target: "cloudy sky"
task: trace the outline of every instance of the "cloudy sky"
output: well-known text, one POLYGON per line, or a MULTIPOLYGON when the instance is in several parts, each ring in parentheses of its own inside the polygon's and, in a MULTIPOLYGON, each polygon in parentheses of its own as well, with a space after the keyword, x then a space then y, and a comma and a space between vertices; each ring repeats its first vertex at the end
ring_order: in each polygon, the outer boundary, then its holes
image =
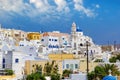
POLYGON ((10 28, 21 29, 27 31, 44 31, 42 32, 58 30, 65 33, 70 33, 71 29, 71 25, 74 21, 76 23, 78 27, 79 27, 84 31, 85 35, 87 35, 93 38, 94 39, 92 40, 98 44, 107 44, 108 42, 113 43, 113 41, 117 41, 115 42, 120 43, 120 0, 0 0, 0 25, 1 23, 4 28, 10 28))

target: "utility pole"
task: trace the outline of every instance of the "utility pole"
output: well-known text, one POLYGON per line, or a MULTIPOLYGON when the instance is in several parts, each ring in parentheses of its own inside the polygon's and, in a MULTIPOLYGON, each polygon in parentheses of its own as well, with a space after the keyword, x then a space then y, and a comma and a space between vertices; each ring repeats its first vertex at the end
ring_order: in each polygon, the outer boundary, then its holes
POLYGON ((116 41, 114 41, 114 52, 116 49, 116 41))
POLYGON ((89 71, 89 66, 88 55, 88 49, 89 43, 90 42, 86 41, 86 48, 87 60, 87 75, 89 71))

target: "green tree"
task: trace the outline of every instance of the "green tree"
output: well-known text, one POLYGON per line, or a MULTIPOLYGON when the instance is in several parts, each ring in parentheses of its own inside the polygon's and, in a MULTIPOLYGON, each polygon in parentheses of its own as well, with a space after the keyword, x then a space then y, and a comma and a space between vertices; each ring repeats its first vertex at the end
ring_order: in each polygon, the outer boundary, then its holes
POLYGON ((63 78, 68 77, 69 77, 69 75, 73 72, 70 70, 65 69, 67 70, 63 70, 63 75, 62 76, 63 78))
POLYGON ((44 67, 44 73, 46 76, 50 76, 52 74, 57 74, 58 72, 58 65, 54 63, 56 62, 54 61, 52 61, 52 63, 47 62, 44 67))
POLYGON ((40 65, 35 64, 35 65, 32 66, 35 68, 35 73, 43 74, 42 73, 42 66, 40 65))
POLYGON ((35 71, 31 74, 27 76, 26 80, 46 80, 44 76, 43 74, 42 76, 42 66, 40 65, 34 64, 36 65, 31 66, 35 68, 35 71))
POLYGON ((51 80, 60 80, 60 74, 51 74, 51 80))
MULTIPOLYGON (((45 76, 51 76, 51 80, 60 80, 60 74, 58 74, 58 65, 54 63, 56 62, 54 61, 50 62, 52 63, 47 62, 45 65, 43 70, 45 71, 43 71, 45 76)), ((45 80, 45 78, 42 74, 42 66, 40 65, 35 65, 37 64, 33 65, 33 66, 35 70, 33 73, 27 76, 26 80, 45 80)))
POLYGON ((109 75, 109 70, 113 71, 111 73, 113 76, 120 75, 120 72, 117 66, 113 64, 103 64, 105 65, 100 65, 95 67, 94 71, 93 71, 88 74, 88 78, 89 80, 93 80, 97 78, 99 78, 101 80, 104 76, 109 75))
POLYGON ((33 75, 34 77, 34 73, 33 73, 29 75, 27 75, 26 80, 33 80, 34 79, 33 75))
POLYGON ((57 74, 58 72, 58 65, 57 64, 53 66, 55 67, 52 68, 52 74, 57 74))
POLYGON ((109 60, 109 62, 113 62, 111 63, 116 62, 117 58, 115 57, 111 57, 109 60))
POLYGON ((119 54, 115 56, 114 56, 109 59, 110 62, 116 62, 118 59, 120 62, 120 54, 119 54))
POLYGON ((89 73, 88 73, 87 77, 88 75, 88 80, 95 80, 95 72, 93 71, 89 73))

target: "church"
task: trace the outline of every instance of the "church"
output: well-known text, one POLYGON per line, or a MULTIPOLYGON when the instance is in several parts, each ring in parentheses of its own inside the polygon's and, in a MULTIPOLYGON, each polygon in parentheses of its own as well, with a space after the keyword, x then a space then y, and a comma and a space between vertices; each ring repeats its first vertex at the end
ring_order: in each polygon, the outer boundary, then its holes
POLYGON ((94 44, 94 43, 91 37, 84 35, 83 31, 78 27, 77 26, 75 22, 72 23, 71 34, 71 43, 72 49, 74 54, 86 54, 86 45, 88 45, 88 51, 89 55, 97 54, 101 53, 101 47, 98 45, 94 44))

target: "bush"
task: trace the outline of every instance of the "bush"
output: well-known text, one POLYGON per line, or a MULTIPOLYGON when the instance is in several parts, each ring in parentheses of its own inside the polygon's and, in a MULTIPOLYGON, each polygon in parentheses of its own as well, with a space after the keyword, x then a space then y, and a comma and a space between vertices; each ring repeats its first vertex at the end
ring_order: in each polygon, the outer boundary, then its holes
POLYGON ((60 80, 60 74, 52 74, 51 76, 51 80, 60 80))
POLYGON ((46 80, 44 76, 38 73, 33 73, 29 75, 28 75, 26 79, 27 80, 46 80))
POLYGON ((95 62, 103 62, 103 60, 101 59, 96 59, 95 62))
POLYGON ((118 59, 120 62, 120 54, 119 54, 115 56, 110 58, 109 61, 112 62, 116 62, 118 59))
POLYGON ((5 69, 6 75, 13 75, 14 71, 13 73, 13 70, 6 69, 6 71, 5 69))
POLYGON ((64 70, 63 73, 62 77, 65 78, 65 77, 69 77, 69 75, 73 72, 70 70, 64 70))
POLYGON ((114 62, 115 63, 117 59, 116 57, 112 57, 109 59, 110 60, 108 61, 113 63, 114 62))

